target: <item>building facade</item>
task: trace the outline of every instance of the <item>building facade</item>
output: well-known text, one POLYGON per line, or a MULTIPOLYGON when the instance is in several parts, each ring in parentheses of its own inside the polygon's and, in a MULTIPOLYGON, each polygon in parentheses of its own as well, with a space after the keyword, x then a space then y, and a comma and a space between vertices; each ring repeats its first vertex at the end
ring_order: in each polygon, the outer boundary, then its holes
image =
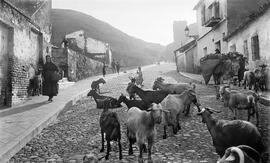
POLYGON ((247 66, 250 70, 254 70, 255 68, 259 68, 259 65, 265 64, 269 66, 270 64, 270 28, 269 30, 270 24, 270 3, 268 3, 259 11, 256 13, 254 13, 254 17, 249 19, 241 24, 240 24, 238 28, 234 31, 226 38, 228 42, 228 51, 235 51, 239 52, 243 54, 248 58, 249 63, 247 66))
POLYGON ((112 60, 112 53, 109 44, 100 41, 86 36, 83 30, 80 30, 66 35, 65 38, 67 39, 69 48, 82 53, 88 57, 98 61, 108 63, 106 64, 111 64, 112 60))
POLYGON ((176 65, 177 67, 177 71, 182 71, 192 73, 198 73, 199 71, 199 67, 197 62, 196 61, 198 56, 197 55, 197 43, 195 39, 192 39, 178 49, 174 51, 175 55, 176 65))
POLYGON ((51 0, 24 1, 22 0, 2 0, 0 3, 0 53, 0 88, 1 92, 0 101, 0 105, 5 105, 10 106, 18 104, 26 100, 28 96, 27 91, 29 84, 29 75, 28 71, 31 65, 36 70, 44 64, 45 56, 50 54, 51 50, 50 40, 51 38, 51 23, 50 19, 51 13, 51 0))
POLYGON ((199 34, 199 37, 197 41, 198 55, 198 60, 207 54, 214 53, 215 49, 219 49, 222 53, 226 53, 228 49, 228 44, 225 39, 229 33, 235 30, 236 27, 252 13, 258 9, 264 2, 264 0, 200 0, 194 8, 196 10, 198 30, 199 34))

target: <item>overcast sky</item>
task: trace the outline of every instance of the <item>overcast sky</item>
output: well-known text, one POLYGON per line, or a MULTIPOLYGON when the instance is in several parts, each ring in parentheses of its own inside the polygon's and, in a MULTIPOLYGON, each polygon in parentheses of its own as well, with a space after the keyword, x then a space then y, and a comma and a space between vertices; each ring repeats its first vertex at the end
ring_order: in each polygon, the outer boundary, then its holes
POLYGON ((199 0, 53 0, 52 2, 53 8, 73 9, 90 15, 98 19, 106 22, 126 33, 149 42, 159 43, 165 45, 170 44, 173 40, 173 20, 186 20, 188 24, 196 22, 196 14, 193 8, 199 0))

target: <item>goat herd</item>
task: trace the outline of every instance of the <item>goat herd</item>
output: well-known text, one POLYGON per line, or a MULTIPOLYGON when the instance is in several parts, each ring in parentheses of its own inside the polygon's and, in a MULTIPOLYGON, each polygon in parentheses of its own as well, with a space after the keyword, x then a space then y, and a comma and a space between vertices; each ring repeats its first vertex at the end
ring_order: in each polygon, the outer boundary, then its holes
POLYGON ((141 100, 136 99, 131 100, 122 94, 118 99, 112 97, 99 95, 99 83, 106 83, 102 78, 93 82, 91 87, 92 89, 87 96, 92 96, 97 104, 97 108, 103 108, 100 118, 100 122, 102 141, 102 146, 100 151, 104 152, 104 132, 107 143, 107 152, 105 158, 107 161, 111 150, 110 141, 117 141, 119 148, 119 159, 122 160, 122 154, 121 137, 120 124, 117 113, 109 111, 109 108, 117 108, 122 106, 121 103, 124 103, 128 107, 126 124, 127 128, 127 136, 129 143, 129 155, 133 154, 132 145, 137 142, 139 149, 138 163, 143 162, 143 152, 148 152, 148 162, 152 162, 151 153, 151 149, 153 145, 156 131, 154 125, 159 124, 163 126, 163 139, 167 139, 166 131, 167 127, 171 126, 174 135, 181 129, 179 119, 181 114, 188 115, 192 103, 196 106, 198 113, 202 118, 202 122, 206 124, 212 138, 213 144, 217 153, 221 159, 217 162, 233 162, 246 163, 265 162, 264 154, 266 150, 266 146, 264 144, 260 133, 255 125, 247 121, 241 120, 236 120, 238 109, 244 109, 248 111, 248 121, 252 115, 256 114, 257 120, 257 124, 259 123, 258 116, 258 109, 257 105, 258 97, 255 93, 251 92, 246 94, 232 90, 227 86, 217 86, 218 95, 224 102, 234 114, 234 120, 222 120, 213 118, 211 114, 221 112, 208 107, 202 108, 197 98, 195 89, 196 87, 194 83, 183 83, 173 84, 165 83, 163 78, 159 77, 154 81, 153 90, 144 90, 136 85, 133 85, 126 90, 130 94, 137 94, 141 100), (146 142, 148 146, 146 148, 146 142))

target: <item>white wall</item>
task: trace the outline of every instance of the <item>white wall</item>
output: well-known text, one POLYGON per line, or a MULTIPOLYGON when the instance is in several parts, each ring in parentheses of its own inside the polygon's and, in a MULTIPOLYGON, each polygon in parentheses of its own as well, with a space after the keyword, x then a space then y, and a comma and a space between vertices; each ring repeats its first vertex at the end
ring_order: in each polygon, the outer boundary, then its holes
POLYGON ((228 44, 228 50, 231 45, 235 44, 236 46, 236 51, 242 53, 243 55, 244 51, 243 47, 244 41, 245 40, 247 40, 248 44, 249 64, 250 65, 246 66, 252 70, 259 67, 257 66, 263 63, 270 65, 270 18, 269 20, 270 14, 270 9, 268 9, 268 11, 262 16, 250 24, 244 29, 239 32, 235 35, 230 38, 228 44), (251 39, 251 38, 257 34, 259 38, 260 57, 260 60, 252 61, 251 39))

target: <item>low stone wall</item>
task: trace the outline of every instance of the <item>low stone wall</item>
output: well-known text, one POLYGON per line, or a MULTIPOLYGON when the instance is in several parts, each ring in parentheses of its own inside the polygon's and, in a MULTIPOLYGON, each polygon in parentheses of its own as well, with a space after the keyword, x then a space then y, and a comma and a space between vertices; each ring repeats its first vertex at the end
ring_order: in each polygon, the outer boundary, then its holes
POLYGON ((84 79, 101 73, 103 64, 102 63, 87 57, 81 53, 79 52, 74 51, 70 49, 64 48, 66 49, 53 49, 52 54, 54 63, 56 63, 60 70, 64 72, 64 76, 68 78, 69 81, 76 81, 84 79))

